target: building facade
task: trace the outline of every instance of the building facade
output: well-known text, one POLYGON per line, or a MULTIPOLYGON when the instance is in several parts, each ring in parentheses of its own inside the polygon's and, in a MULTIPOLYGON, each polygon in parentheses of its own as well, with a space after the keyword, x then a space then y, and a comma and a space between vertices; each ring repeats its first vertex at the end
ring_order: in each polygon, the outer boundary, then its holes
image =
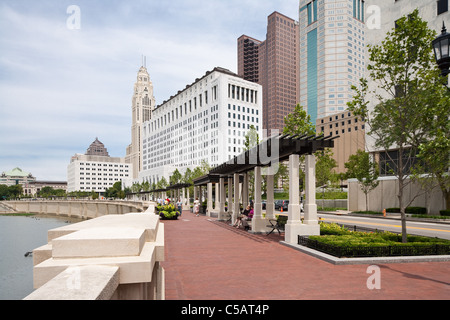
POLYGON ((192 170, 205 162, 212 167, 219 165, 244 151, 245 137, 253 126, 259 136, 263 137, 262 122, 262 87, 258 84, 245 80, 237 75, 223 68, 215 68, 164 102, 153 110, 152 119, 144 123, 143 130, 143 170, 139 175, 139 180, 151 183, 156 183, 164 177, 167 181, 176 168, 183 174, 188 167, 192 170))
POLYGON ((67 182, 63 181, 35 181, 25 184, 23 187, 23 194, 26 196, 35 196, 45 187, 50 187, 56 190, 60 189, 61 190, 67 191, 67 182))
POLYGON ((300 73, 300 104, 306 108, 313 124, 317 119, 326 117, 337 113, 341 113, 347 109, 347 102, 351 101, 353 94, 350 86, 358 84, 360 78, 364 76, 365 64, 365 11, 366 5, 364 0, 300 0, 299 17, 300 73))
POLYGON ((267 129, 270 136, 272 130, 282 131, 284 127, 284 119, 288 114, 292 113, 299 100, 299 49, 298 45, 299 33, 299 27, 298 22, 278 12, 274 12, 268 18, 266 39, 263 42, 244 35, 238 39, 238 75, 247 80, 261 84, 263 88, 263 129, 267 129))
POLYGON ((132 176, 133 179, 137 179, 139 173, 142 169, 142 129, 143 123, 151 119, 152 111, 156 105, 153 93, 153 86, 148 72, 145 66, 143 66, 138 70, 137 80, 134 86, 132 101, 132 116, 131 139, 131 144, 127 147, 125 161, 130 164, 133 169, 132 176))
POLYGON ((124 185, 131 185, 133 165, 125 162, 125 158, 111 157, 104 146, 97 138, 90 146, 85 154, 77 154, 73 156, 67 170, 67 192, 82 191, 103 193, 117 182, 122 181, 124 185))
MULTIPOLYGON (((449 0, 406 0, 386 1, 366 0, 366 6, 371 9, 367 16, 366 41, 367 45, 380 45, 389 31, 395 28, 397 20, 412 13, 417 7, 420 17, 428 23, 428 27, 440 34, 443 22, 446 22, 447 28, 450 20, 449 0)), ((397 177, 392 175, 392 168, 396 169, 399 153, 394 146, 391 150, 380 150, 375 148, 373 138, 367 134, 366 139, 367 150, 374 155, 379 164, 380 170, 380 185, 374 190, 368 194, 368 203, 370 211, 381 211, 386 208, 399 207, 397 195, 399 186, 397 177)), ((410 206, 426 207, 428 213, 438 215, 440 210, 446 209, 445 197, 439 187, 424 194, 421 186, 415 182, 409 180, 410 184, 404 193, 404 204, 414 200, 410 206)), ((365 210, 365 196, 361 191, 356 180, 349 180, 349 209, 354 211, 365 210)), ((370 99, 368 107, 370 112, 375 107, 377 99, 370 99)), ((367 75, 369 90, 373 90, 376 85, 367 75)), ((369 55, 366 54, 366 64, 369 64, 369 55)))
POLYGON ((0 185, 5 185, 9 186, 18 185, 22 185, 22 186, 32 182, 36 181, 36 178, 30 173, 26 172, 21 169, 17 167, 12 170, 4 172, 0 175, 0 185))
POLYGON ((342 173, 346 172, 345 165, 351 155, 356 154, 358 150, 365 150, 365 122, 358 117, 353 115, 350 111, 346 111, 328 117, 317 119, 316 124, 316 128, 317 134, 322 134, 326 137, 330 136, 339 138, 334 140, 333 157, 337 163, 337 168, 334 170, 338 173, 342 173))

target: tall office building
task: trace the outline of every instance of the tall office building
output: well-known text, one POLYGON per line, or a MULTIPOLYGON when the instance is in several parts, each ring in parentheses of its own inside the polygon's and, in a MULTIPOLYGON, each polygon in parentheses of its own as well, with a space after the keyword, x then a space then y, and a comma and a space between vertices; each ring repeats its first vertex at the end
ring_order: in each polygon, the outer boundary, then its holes
POLYGON ((364 75, 365 65, 364 55, 365 51, 365 0, 300 0, 299 16, 300 64, 300 104, 306 108, 313 124, 317 119, 343 112, 347 109, 347 103, 354 96, 350 86, 359 84, 359 79, 364 75))
POLYGON ((262 100, 261 85, 245 80, 226 69, 217 67, 181 90, 160 105, 155 108, 151 120, 144 123, 143 136, 143 169, 139 175, 139 180, 157 184, 163 177, 168 181, 176 168, 183 174, 188 168, 192 170, 206 162, 212 167, 217 166, 244 152, 245 138, 253 126, 261 138, 262 134, 261 122, 262 118, 262 100))
POLYGON ((238 40, 238 74, 245 79, 251 81, 261 84, 263 88, 263 128, 269 130, 268 134, 275 129, 282 131, 284 127, 284 118, 294 110, 294 108, 299 101, 299 73, 298 57, 298 23, 294 20, 277 12, 273 12, 268 18, 267 32, 265 41, 260 41, 245 35, 241 36, 238 40))
POLYGON ((133 171, 132 175, 133 179, 137 179, 139 173, 142 169, 142 131, 143 123, 151 119, 152 110, 155 108, 155 99, 153 93, 153 86, 148 72, 143 61, 143 65, 139 70, 134 88, 132 100, 132 113, 131 144, 127 147, 125 159, 126 163, 132 164, 133 171))

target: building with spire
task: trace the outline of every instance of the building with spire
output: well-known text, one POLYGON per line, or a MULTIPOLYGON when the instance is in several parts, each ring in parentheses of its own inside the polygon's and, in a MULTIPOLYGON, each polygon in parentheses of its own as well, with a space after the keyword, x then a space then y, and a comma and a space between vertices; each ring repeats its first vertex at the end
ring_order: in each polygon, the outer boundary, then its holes
POLYGON ((144 122, 152 120, 152 112, 155 107, 156 102, 153 93, 153 85, 146 67, 145 58, 143 58, 143 62, 141 67, 138 72, 132 98, 132 115, 131 138, 131 143, 127 148, 126 153, 125 162, 132 165, 133 169, 132 176, 133 179, 137 179, 139 173, 142 169, 142 130, 144 122))
POLYGON ((103 193, 108 189, 112 187, 116 182, 121 181, 123 185, 131 185, 133 165, 125 162, 125 158, 115 157, 111 157, 103 143, 96 138, 94 142, 89 146, 85 154, 75 154, 72 158, 67 170, 67 192, 82 191, 103 193))

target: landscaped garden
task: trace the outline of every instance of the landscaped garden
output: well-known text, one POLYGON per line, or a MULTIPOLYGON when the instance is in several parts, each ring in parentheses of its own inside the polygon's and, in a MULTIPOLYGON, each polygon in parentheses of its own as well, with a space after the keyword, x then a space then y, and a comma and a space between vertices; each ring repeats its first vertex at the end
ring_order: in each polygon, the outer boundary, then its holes
POLYGON ((178 218, 181 214, 178 210, 177 212, 175 205, 171 204, 168 204, 164 205, 158 205, 156 209, 159 215, 162 220, 177 220, 178 218))
POLYGON ((339 257, 375 257, 398 256, 444 255, 450 254, 450 241, 436 238, 408 235, 408 243, 402 243, 402 236, 391 232, 365 232, 351 231, 344 227, 334 224, 321 223, 321 236, 299 237, 299 244, 320 251, 339 257))

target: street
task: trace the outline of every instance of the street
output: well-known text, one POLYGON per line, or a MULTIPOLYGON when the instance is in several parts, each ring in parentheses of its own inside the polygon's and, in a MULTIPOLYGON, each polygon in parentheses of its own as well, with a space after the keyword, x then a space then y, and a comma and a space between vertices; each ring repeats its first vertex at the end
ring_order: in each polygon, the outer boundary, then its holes
MULTIPOLYGON (((318 213, 318 216, 327 222, 334 222, 342 224, 347 224, 361 226, 376 229, 380 229, 395 232, 401 232, 401 222, 399 218, 383 218, 365 217, 341 215, 318 213)), ((407 230, 409 234, 420 235, 432 237, 436 237, 450 240, 450 223, 435 223, 431 222, 409 221, 407 219, 407 230)))

